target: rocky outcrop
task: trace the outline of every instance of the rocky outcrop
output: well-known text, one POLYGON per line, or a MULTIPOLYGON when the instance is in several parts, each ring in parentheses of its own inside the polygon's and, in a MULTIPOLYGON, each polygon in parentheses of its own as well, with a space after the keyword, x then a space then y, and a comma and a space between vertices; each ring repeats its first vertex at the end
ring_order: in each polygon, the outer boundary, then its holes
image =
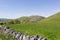
POLYGON ((43 20, 41 19, 45 19, 45 17, 41 16, 30 16, 29 18, 29 22, 37 22, 43 20))
POLYGON ((48 39, 38 35, 35 36, 32 36, 25 34, 20 33, 22 32, 18 32, 8 27, 4 26, 0 26, 0 33, 7 35, 10 35, 14 37, 18 40, 46 40, 48 39))

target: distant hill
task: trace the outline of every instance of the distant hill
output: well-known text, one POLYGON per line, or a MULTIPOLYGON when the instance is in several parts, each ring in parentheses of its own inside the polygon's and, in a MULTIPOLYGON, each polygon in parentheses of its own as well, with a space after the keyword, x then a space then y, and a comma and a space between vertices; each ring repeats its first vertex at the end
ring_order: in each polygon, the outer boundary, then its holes
POLYGON ((29 18, 29 22, 37 22, 43 20, 41 19, 45 19, 45 17, 41 16, 30 16, 29 18))
POLYGON ((41 16, 28 16, 30 17, 26 16, 24 16, 19 18, 18 18, 11 21, 10 22, 10 23, 15 24, 26 23, 33 22, 37 22, 43 20, 41 19, 45 19, 45 17, 41 16))
POLYGON ((30 17, 26 16, 24 16, 19 18, 14 19, 10 19, 0 18, 0 23, 2 23, 6 24, 4 23, 9 24, 16 24, 25 23, 32 22, 36 22, 40 21, 46 17, 40 16, 28 16, 30 17))
POLYGON ((23 17, 17 18, 20 19, 21 23, 22 21, 31 22, 37 22, 45 18, 46 17, 40 16, 28 16, 30 17, 25 16, 23 17))
POLYGON ((0 18, 0 23, 6 23, 12 20, 13 19, 10 19, 0 18))

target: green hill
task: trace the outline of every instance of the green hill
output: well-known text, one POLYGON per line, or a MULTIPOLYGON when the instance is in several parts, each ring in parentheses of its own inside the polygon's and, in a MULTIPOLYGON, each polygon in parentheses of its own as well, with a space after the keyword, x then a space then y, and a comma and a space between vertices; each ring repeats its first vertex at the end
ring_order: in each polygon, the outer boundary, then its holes
POLYGON ((6 24, 8 22, 12 20, 12 19, 0 18, 0 26, 2 24, 6 24))
POLYGON ((59 13, 55 13, 57 14, 51 16, 46 19, 43 20, 46 21, 60 21, 60 11, 59 13))
POLYGON ((36 16, 28 16, 30 17, 25 16, 15 19, 18 20, 22 23, 32 22, 36 22, 40 21, 46 17, 40 16, 34 15, 36 16))
POLYGON ((10 22, 7 23, 11 24, 19 24, 24 23, 35 22, 41 21, 41 20, 46 18, 42 16, 31 16, 27 17, 29 16, 25 16, 18 18, 10 21, 10 22))
POLYGON ((37 35, 38 34, 43 36, 47 38, 49 39, 47 40, 60 40, 60 12, 58 13, 56 13, 56 14, 49 17, 36 23, 35 22, 33 23, 29 23, 17 24, 13 24, 5 25, 10 27, 17 31, 21 32, 25 34, 33 35, 37 35))

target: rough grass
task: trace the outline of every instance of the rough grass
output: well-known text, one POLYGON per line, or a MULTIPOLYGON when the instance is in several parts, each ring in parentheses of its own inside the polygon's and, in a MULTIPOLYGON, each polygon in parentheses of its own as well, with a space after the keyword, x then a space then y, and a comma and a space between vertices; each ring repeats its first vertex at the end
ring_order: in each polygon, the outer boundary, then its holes
POLYGON ((0 33, 0 40, 16 40, 16 38, 14 38, 11 36, 10 35, 8 36, 0 33))
POLYGON ((60 40, 60 22, 44 22, 46 23, 43 22, 41 23, 31 23, 19 24, 14 25, 10 24, 12 25, 6 25, 12 28, 17 31, 21 32, 25 34, 33 35, 37 35, 38 34, 47 38, 49 39, 47 40, 60 40))

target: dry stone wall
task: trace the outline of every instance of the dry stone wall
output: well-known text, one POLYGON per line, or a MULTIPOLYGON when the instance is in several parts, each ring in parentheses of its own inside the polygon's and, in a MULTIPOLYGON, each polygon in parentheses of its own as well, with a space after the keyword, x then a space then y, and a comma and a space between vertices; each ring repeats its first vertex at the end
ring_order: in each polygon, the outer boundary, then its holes
POLYGON ((25 34, 20 33, 22 32, 18 32, 6 26, 0 26, 0 33, 13 36, 14 37, 18 40, 47 40, 47 38, 37 35, 36 36, 32 36, 25 34))

